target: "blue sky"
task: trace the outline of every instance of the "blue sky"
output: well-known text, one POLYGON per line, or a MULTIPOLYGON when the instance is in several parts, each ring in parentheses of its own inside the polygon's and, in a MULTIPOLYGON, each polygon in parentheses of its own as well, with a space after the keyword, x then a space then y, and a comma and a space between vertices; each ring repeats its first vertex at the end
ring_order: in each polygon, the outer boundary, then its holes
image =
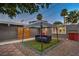
MULTIPOLYGON (((31 21, 32 20, 36 20, 36 16, 39 12, 40 13, 43 15, 43 20, 47 20, 48 22, 53 23, 55 21, 59 21, 63 22, 63 18, 64 17, 60 16, 61 10, 65 8, 69 10, 67 11, 74 10, 79 10, 79 4, 75 3, 76 4, 72 3, 73 4, 69 3, 64 3, 66 4, 62 3, 58 4, 54 3, 55 4, 51 4, 48 9, 44 8, 45 9, 40 9, 38 13, 35 13, 31 15, 25 13, 20 15, 17 15, 16 18, 12 19, 15 21, 15 20, 18 21, 23 20, 27 22, 31 21)), ((0 20, 5 20, 3 21, 7 20, 10 21, 8 20, 13 20, 11 19, 6 15, 0 14, 0 20)))

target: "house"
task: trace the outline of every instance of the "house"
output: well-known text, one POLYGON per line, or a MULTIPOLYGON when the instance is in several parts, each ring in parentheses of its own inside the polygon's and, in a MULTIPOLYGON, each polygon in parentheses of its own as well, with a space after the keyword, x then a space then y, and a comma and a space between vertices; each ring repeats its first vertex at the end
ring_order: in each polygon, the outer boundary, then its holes
POLYGON ((52 36, 53 38, 57 38, 57 34, 58 36, 58 38, 61 39, 67 39, 66 30, 66 25, 61 25, 55 26, 57 25, 52 25, 52 36))
POLYGON ((69 40, 75 40, 75 41, 79 41, 79 24, 78 23, 75 23, 75 24, 65 24, 65 25, 59 25, 59 26, 57 26, 58 30, 56 30, 56 26, 54 26, 52 27, 52 32, 53 33, 52 36, 53 38, 56 38, 57 37, 57 34, 58 34, 58 37, 59 39, 69 39, 69 40), (58 33, 57 33, 58 32, 58 33))
MULTIPOLYGON (((34 28, 30 28, 27 26, 24 27, 22 23, 18 22, 19 23, 13 22, 10 21, 10 22, 5 21, 7 22, 0 22, 0 34, 1 32, 0 37, 0 42, 9 41, 16 40, 20 40, 24 39, 31 38, 38 34, 38 30, 34 28)), ((56 38, 56 34, 55 27, 51 27, 53 28, 43 28, 42 31, 45 35, 50 35, 54 38, 56 38)), ((66 34, 64 27, 65 26, 59 26, 58 33, 59 34, 59 38, 65 38, 66 34)))
POLYGON ((0 22, 0 42, 12 40, 16 40, 17 38, 17 27, 24 27, 20 24, 18 24, 6 22, 0 22))
MULTIPOLYGON (((34 28, 30 28, 27 26, 24 27, 22 23, 18 22, 19 23, 13 22, 9 22, 5 21, 7 22, 0 22, 0 42, 9 41, 16 40, 20 40, 29 38, 33 38, 34 36, 38 34, 38 30, 34 28)), ((68 25, 59 25, 57 28, 59 29, 57 30, 56 31, 56 26, 54 25, 52 25, 52 28, 43 28, 42 31, 45 35, 51 35, 53 39, 54 38, 57 38, 57 34, 58 34, 58 38, 61 39, 68 39, 75 40, 79 40, 79 24, 70 24, 68 25)))
POLYGON ((34 37, 37 33, 38 31, 35 29, 30 29, 32 28, 29 29, 26 25, 25 28, 21 22, 15 22, 9 21, 11 22, 5 21, 0 21, 0 42, 10 41, 19 40, 30 38, 34 37))
POLYGON ((72 40, 79 41, 79 24, 69 24, 71 25, 66 25, 67 32, 66 32, 68 39, 72 40))

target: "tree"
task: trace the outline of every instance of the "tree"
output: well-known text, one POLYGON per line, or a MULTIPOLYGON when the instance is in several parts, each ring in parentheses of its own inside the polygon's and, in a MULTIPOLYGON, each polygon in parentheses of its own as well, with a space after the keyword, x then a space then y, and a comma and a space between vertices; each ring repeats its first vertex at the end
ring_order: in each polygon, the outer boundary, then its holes
POLYGON ((57 25, 64 24, 60 21, 56 21, 52 24, 55 25, 57 25))
POLYGON ((36 12, 39 12, 37 11, 41 8, 48 8, 49 7, 49 3, 3 3, 1 4, 0 5, 0 13, 5 14, 6 14, 11 18, 15 17, 17 14, 27 13, 32 14, 36 12))
POLYGON ((61 16, 65 17, 64 18, 64 23, 66 23, 66 17, 68 14, 68 10, 67 9, 63 9, 61 12, 61 16))
MULTIPOLYGON (((38 22, 40 20, 42 20, 42 16, 43 18, 42 14, 38 14, 37 17, 38 22)), ((38 33, 39 35, 42 29, 38 28, 38 33)))
POLYGON ((79 18, 79 12, 76 10, 72 11, 70 11, 68 15, 67 22, 73 23, 77 23, 79 18))
POLYGON ((77 10, 69 11, 69 13, 67 9, 63 9, 61 13, 61 16, 64 16, 64 23, 77 23, 79 18, 79 11, 77 10))

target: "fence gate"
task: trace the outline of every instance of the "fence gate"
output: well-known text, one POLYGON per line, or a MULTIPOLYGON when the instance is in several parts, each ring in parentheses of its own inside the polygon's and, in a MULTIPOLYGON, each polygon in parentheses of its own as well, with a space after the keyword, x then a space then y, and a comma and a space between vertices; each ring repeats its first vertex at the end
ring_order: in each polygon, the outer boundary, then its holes
POLYGON ((30 38, 30 29, 28 28, 24 28, 24 37, 25 39, 30 38))
POLYGON ((18 27, 18 39, 25 39, 30 38, 30 29, 28 28, 18 27))

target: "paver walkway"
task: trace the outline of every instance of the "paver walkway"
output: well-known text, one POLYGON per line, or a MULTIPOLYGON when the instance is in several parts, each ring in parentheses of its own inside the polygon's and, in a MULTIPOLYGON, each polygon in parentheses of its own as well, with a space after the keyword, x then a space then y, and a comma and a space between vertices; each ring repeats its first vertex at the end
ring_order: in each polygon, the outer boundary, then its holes
MULTIPOLYGON (((44 54, 46 56, 71 56, 69 55, 79 56, 79 42, 75 41, 68 40, 64 40, 63 43, 61 43, 56 47, 49 50, 47 50, 49 51, 44 54)), ((0 48, 0 56, 36 56, 41 54, 36 53, 35 50, 31 49, 27 46, 26 47, 26 48, 22 46, 23 45, 19 43, 15 43, 13 44, 1 45, 0 48)))
POLYGON ((3 56, 16 56, 23 55, 21 56, 25 55, 20 51, 19 52, 19 48, 18 50, 14 45, 15 44, 8 44, 6 45, 1 45, 0 48, 0 55, 3 56))
POLYGON ((24 46, 20 43, 16 43, 12 44, 2 45, 0 47, 0 56, 26 56, 24 55, 29 56, 34 56, 39 55, 33 51, 32 52, 32 48, 31 50, 30 48, 26 46, 27 47, 22 47, 24 46))
POLYGON ((51 49, 48 53, 47 51, 46 55, 55 56, 79 56, 79 42, 77 41, 68 40, 64 40, 64 42, 58 46, 53 49, 51 49))

